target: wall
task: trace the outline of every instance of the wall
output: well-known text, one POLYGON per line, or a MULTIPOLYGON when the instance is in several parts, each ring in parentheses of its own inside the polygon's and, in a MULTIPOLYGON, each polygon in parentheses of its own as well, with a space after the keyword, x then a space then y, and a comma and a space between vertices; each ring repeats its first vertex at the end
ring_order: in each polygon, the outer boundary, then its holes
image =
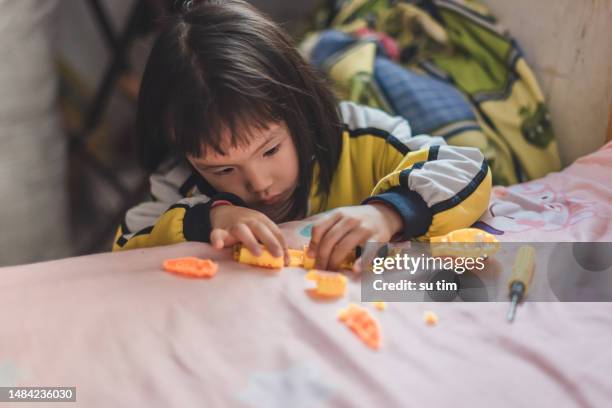
POLYGON ((485 0, 484 2, 519 42, 525 52, 527 60, 535 70, 548 101, 563 163, 567 165, 579 157, 595 150, 604 143, 612 101, 612 17, 612 0, 485 0))
POLYGON ((55 93, 57 85, 50 41, 57 1, 22 0, 0 2, 0 96, 0 191, 0 266, 66 256, 69 252, 68 246, 66 184, 66 143, 57 114, 55 93))
MULTIPOLYGON (((56 47, 64 59, 81 75, 83 80, 91 84, 96 84, 102 77, 105 67, 110 61, 110 53, 104 42, 102 35, 87 1, 59 1, 57 15, 57 24, 56 47)), ((116 32, 123 28, 134 0, 100 0, 101 4, 116 32)))

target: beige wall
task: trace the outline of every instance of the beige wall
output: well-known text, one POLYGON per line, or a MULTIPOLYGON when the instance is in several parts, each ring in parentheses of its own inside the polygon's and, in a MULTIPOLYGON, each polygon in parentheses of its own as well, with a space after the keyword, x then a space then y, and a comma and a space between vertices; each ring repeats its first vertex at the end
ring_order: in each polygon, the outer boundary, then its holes
POLYGON ((600 147, 605 142, 610 110, 612 106, 612 0, 484 0, 493 13, 521 44, 527 59, 534 68, 548 101, 563 163, 567 165, 579 157, 600 147))
POLYGON ((57 116, 56 95, 57 82, 50 41, 57 1, 22 0, 18 1, 0 1, 0 125, 0 266, 25 263, 66 256, 70 253, 68 238, 68 207, 66 179, 66 140, 57 116))

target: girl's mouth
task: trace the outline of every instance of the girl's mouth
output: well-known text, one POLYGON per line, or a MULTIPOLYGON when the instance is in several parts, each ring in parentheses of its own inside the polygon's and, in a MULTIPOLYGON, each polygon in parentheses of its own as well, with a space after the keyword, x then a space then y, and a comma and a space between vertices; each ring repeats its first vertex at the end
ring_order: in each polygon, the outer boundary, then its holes
POLYGON ((273 196, 268 198, 267 199, 262 201, 263 204, 268 205, 272 205, 277 203, 281 200, 282 196, 282 194, 277 194, 273 196))

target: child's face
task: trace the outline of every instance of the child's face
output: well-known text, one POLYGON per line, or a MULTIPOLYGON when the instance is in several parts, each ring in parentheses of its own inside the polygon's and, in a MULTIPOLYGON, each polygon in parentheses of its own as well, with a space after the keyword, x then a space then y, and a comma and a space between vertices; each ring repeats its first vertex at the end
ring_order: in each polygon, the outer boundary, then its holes
POLYGON ((197 171, 218 191, 233 193, 241 198, 250 206, 263 212, 272 218, 280 217, 288 205, 298 182, 298 158, 296 149, 285 123, 272 123, 265 129, 256 129, 251 131, 252 140, 249 146, 233 147, 221 146, 226 155, 221 155, 209 148, 205 157, 198 157, 188 156, 187 158, 197 171))

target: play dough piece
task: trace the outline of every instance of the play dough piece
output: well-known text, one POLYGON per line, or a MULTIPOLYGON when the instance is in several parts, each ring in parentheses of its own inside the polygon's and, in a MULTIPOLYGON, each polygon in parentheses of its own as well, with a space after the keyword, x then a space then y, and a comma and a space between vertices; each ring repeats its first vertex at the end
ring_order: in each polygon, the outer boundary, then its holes
POLYGON ((331 298, 335 298, 344 296, 346 292, 347 278, 343 274, 330 272, 324 272, 312 269, 308 272, 305 278, 310 281, 316 282, 315 283, 314 293, 319 296, 331 298))
POLYGON ((289 264, 290 267, 302 267, 304 263, 304 251, 297 249, 288 249, 289 257, 290 261, 289 264))
POLYGON ((435 326, 438 322, 439 318, 438 318, 437 314, 431 311, 426 311, 424 314, 423 318, 426 324, 430 326, 435 326))
MULTIPOLYGON (((340 264, 339 269, 344 270, 351 270, 354 262, 356 259, 356 252, 352 251, 342 263, 340 264)), ((315 259, 308 256, 307 253, 308 249, 308 245, 304 246, 303 264, 303 268, 308 269, 306 270, 314 269, 315 265, 315 259)))
POLYGON ((234 248, 233 256, 235 260, 241 263, 256 266, 272 269, 281 269, 284 265, 284 261, 283 257, 276 257, 270 254, 267 250, 262 247, 262 255, 258 256, 253 254, 245 247, 241 245, 236 245, 234 248))
POLYGON ((369 347, 376 350, 380 348, 381 338, 380 329, 378 323, 375 318, 371 316, 367 309, 361 307, 355 304, 351 304, 345 309, 341 309, 338 315, 339 320, 343 322, 369 347))
POLYGON ((456 230, 442 236, 432 237, 430 240, 431 252, 434 257, 450 256, 459 257, 488 257, 497 252, 500 246, 499 240, 495 236, 480 229, 474 228, 465 228, 456 230))
POLYGON ((184 257, 180 258, 168 259, 163 262, 163 268, 168 272, 193 277, 202 277, 209 278, 214 276, 218 269, 218 264, 209 259, 202 259, 195 257, 184 257))

